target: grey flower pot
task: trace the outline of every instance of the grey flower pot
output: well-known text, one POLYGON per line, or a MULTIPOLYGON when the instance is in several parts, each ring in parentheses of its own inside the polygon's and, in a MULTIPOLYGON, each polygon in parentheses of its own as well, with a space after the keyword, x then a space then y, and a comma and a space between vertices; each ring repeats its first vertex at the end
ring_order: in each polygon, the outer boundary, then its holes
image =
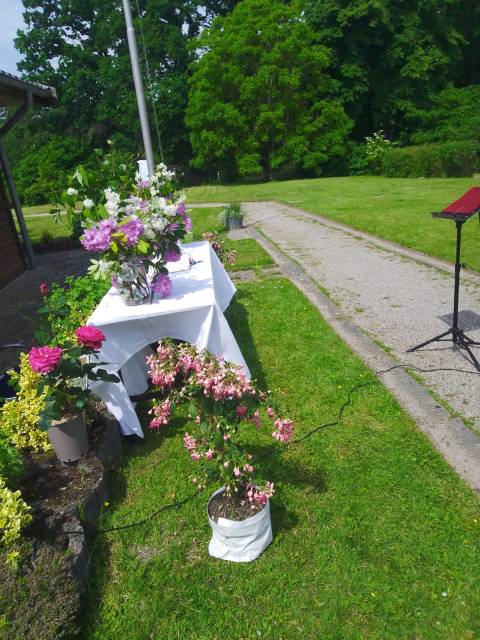
POLYGON ((81 413, 73 417, 69 417, 59 421, 54 421, 47 432, 48 437, 53 447, 58 458, 62 462, 72 462, 77 460, 89 450, 88 437, 84 419, 84 415, 81 413))
POLYGON ((228 230, 232 230, 239 229, 243 228, 243 218, 241 217, 227 217, 226 221, 227 227, 228 230))

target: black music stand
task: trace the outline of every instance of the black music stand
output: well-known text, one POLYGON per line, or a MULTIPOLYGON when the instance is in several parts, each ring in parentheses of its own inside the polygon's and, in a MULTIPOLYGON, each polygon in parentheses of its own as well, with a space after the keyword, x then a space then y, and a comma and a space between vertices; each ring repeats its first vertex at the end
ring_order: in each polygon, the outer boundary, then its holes
POLYGON ((460 259, 461 253, 461 236, 463 224, 471 218, 475 214, 480 212, 480 187, 473 187, 460 198, 448 206, 441 212, 432 213, 433 217, 448 219, 454 221, 456 226, 456 250, 454 291, 453 320, 452 326, 446 331, 407 350, 409 352, 413 352, 427 345, 437 341, 451 341, 460 348, 467 352, 475 367, 480 373, 480 364, 471 349, 472 346, 480 346, 480 342, 477 342, 468 337, 458 325, 459 288, 460 286, 460 270, 462 266, 460 259))

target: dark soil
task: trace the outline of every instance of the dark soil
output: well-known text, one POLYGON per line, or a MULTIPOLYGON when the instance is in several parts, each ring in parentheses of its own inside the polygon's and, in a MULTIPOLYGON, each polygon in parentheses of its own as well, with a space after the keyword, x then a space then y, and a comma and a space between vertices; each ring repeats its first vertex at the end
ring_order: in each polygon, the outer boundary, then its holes
POLYGON ((263 510, 264 505, 255 504, 253 510, 246 497, 227 496, 222 492, 213 497, 209 504, 208 511, 211 518, 216 522, 218 522, 219 517, 235 521, 241 521, 251 517, 263 510))
POLYGON ((71 516, 77 512, 77 508, 88 498, 98 483, 103 473, 103 464, 97 456, 95 449, 101 441, 105 430, 105 423, 101 413, 96 411, 92 422, 88 429, 90 446, 90 451, 78 461, 71 463, 64 464, 58 461, 54 452, 38 454, 24 454, 24 460, 26 467, 26 474, 19 487, 25 500, 31 507, 31 513, 33 520, 29 528, 29 533, 34 537, 40 540, 52 540, 58 535, 63 524, 71 519, 71 516))

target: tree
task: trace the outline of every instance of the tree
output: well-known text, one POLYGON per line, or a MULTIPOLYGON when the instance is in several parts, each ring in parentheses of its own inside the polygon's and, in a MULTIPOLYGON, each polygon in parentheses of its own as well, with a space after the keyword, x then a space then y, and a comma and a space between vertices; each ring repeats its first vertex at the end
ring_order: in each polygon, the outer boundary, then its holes
MULTIPOLYGON (((26 29, 18 33, 15 46, 25 56, 19 66, 26 78, 56 87, 61 106, 48 112, 35 112, 11 133, 9 150, 15 160, 17 178, 35 181, 37 175, 19 176, 22 165, 17 162, 25 159, 29 153, 26 147, 20 148, 16 141, 24 138, 49 135, 67 137, 81 150, 85 162, 95 147, 104 147, 108 138, 114 139, 119 149, 131 155, 142 153, 142 144, 121 0, 24 0, 26 29)), ((208 0, 201 6, 189 0, 138 0, 140 16, 135 15, 134 19, 142 65, 145 72, 144 45, 148 55, 151 86, 146 77, 147 108, 151 111, 153 99, 158 114, 159 128, 165 161, 186 166, 191 153, 184 118, 187 96, 187 83, 192 53, 188 46, 190 40, 218 14, 229 10, 234 2, 230 0, 208 0)), ((158 160, 160 152, 156 139, 155 123, 151 119, 151 129, 158 160)), ((22 166, 36 167, 38 159, 32 158, 22 166)), ((69 172, 68 160, 72 154, 67 154, 62 168, 69 172)), ((30 147, 39 147, 33 138, 30 147)))
POLYGON ((332 49, 334 74, 339 83, 340 94, 345 104, 346 111, 355 122, 354 137, 359 140, 382 128, 389 137, 394 139, 415 130, 417 110, 427 108, 433 96, 446 86, 454 77, 467 41, 459 28, 458 5, 465 4, 467 0, 369 0, 308 0, 306 13, 321 42, 332 49))
POLYGON ((479 110, 480 98, 480 85, 472 85, 465 87, 457 88, 450 85, 433 98, 433 103, 431 108, 421 113, 419 130, 413 136, 413 141, 418 143, 469 140, 480 144, 480 114, 479 110))
POLYGON ((212 171, 220 171, 224 177, 260 175, 268 179, 281 169, 298 168, 320 175, 329 160, 342 154, 344 141, 351 124, 340 103, 333 95, 333 85, 328 75, 329 51, 316 43, 314 35, 296 4, 287 5, 280 0, 242 0, 226 18, 218 18, 201 35, 195 45, 202 52, 191 77, 186 119, 194 155, 194 166, 212 171))

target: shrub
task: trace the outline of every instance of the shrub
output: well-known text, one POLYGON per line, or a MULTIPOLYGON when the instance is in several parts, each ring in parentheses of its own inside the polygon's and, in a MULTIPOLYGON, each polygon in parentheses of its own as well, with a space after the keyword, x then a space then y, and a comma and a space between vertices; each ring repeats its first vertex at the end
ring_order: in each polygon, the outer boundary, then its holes
POLYGON ((29 513, 30 507, 22 500, 20 490, 12 491, 6 485, 4 479, 0 478, 0 549, 6 550, 6 560, 9 565, 16 566, 19 556, 19 552, 14 548, 19 539, 22 528, 29 524, 32 518, 29 513))
POLYGON ((52 341, 50 326, 53 322, 53 328, 58 342, 71 339, 76 328, 84 324, 102 298, 110 287, 109 283, 102 281, 95 281, 90 276, 76 277, 71 276, 66 278, 63 286, 56 283, 52 285, 51 291, 46 297, 46 304, 37 311, 40 317, 39 327, 35 334, 37 342, 44 344, 52 341))
POLYGON ((469 141, 459 141, 434 144, 428 144, 401 148, 389 150, 382 159, 381 174, 388 177, 469 177, 479 169, 480 163, 477 154, 477 143, 469 141))
POLYGON ((16 398, 4 404, 0 409, 0 430, 15 447, 29 449, 36 451, 49 451, 51 447, 46 433, 39 429, 40 414, 45 406, 46 391, 39 395, 36 390, 41 376, 33 372, 30 366, 27 353, 22 353, 20 357, 20 372, 9 372, 12 382, 17 388, 17 394, 16 398))
POLYGON ((23 473, 24 467, 22 456, 18 450, 10 443, 6 433, 0 431, 0 477, 3 477, 9 485, 14 486, 23 473))
POLYGON ((11 640, 60 640, 74 637, 78 631, 79 594, 70 570, 68 559, 64 553, 54 548, 43 545, 38 549, 35 560, 27 566, 21 567, 16 573, 0 558, 0 638, 11 640))

